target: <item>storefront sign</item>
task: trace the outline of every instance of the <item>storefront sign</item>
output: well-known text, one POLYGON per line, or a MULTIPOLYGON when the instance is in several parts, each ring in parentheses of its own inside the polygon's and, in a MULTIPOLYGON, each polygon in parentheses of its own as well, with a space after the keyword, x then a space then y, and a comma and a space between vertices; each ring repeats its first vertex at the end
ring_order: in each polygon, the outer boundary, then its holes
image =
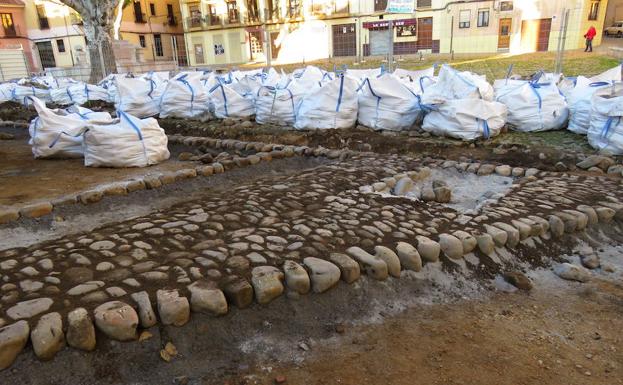
MULTIPOLYGON (((364 22, 363 27, 367 29, 388 28, 389 24, 389 20, 378 20, 380 21, 368 22, 364 22)), ((393 27, 398 27, 403 26, 416 25, 418 20, 414 18, 415 19, 406 19, 392 20, 393 27)))
POLYGON ((386 12, 391 13, 405 13, 412 14, 414 11, 414 6, 415 0, 388 0, 386 12))

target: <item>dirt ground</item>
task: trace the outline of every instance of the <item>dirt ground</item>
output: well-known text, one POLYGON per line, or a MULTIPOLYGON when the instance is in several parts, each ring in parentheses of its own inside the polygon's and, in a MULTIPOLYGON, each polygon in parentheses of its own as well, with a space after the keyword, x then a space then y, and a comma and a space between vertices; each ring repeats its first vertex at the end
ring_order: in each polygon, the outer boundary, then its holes
MULTIPOLYGON (((160 326, 147 330, 154 336, 141 342, 119 343, 101 337, 95 352, 86 353, 64 348, 53 361, 41 362, 35 358, 30 348, 20 355, 12 368, 0 373, 0 383, 25 385, 62 384, 161 384, 242 385, 283 383, 300 385, 361 384, 527 384, 598 384, 611 385, 623 383, 623 277, 622 246, 606 245, 614 241, 607 240, 598 253, 603 263, 612 264, 614 272, 595 271, 593 280, 584 284, 560 280, 548 267, 527 271, 534 285, 531 292, 501 292, 489 281, 478 282, 460 275, 432 269, 383 282, 364 279, 356 285, 341 285, 327 293, 296 298, 281 297, 266 307, 258 305, 217 318, 196 315, 182 328, 160 326), (158 353, 170 341, 179 352, 170 362, 163 362, 158 353)), ((569 238, 555 255, 567 253, 578 239, 569 238)))
POLYGON ((0 140, 0 202, 0 206, 17 204, 22 205, 40 200, 49 200, 62 196, 83 191, 98 185, 131 179, 134 177, 191 167, 189 162, 178 162, 173 153, 170 160, 148 168, 85 168, 83 159, 34 159, 28 141, 28 129, 20 128, 0 127, 0 132, 11 134, 16 137, 11 140, 0 140))

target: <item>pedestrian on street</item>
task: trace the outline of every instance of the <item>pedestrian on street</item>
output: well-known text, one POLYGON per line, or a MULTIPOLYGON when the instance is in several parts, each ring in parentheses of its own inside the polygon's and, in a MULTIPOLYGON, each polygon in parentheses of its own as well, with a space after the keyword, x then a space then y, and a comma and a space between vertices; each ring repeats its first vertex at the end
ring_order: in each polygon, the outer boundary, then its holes
POLYGON ((584 36, 586 40, 586 47, 584 52, 592 52, 593 50, 592 46, 592 42, 597 33, 596 28, 595 30, 594 26, 590 26, 590 27, 584 36))

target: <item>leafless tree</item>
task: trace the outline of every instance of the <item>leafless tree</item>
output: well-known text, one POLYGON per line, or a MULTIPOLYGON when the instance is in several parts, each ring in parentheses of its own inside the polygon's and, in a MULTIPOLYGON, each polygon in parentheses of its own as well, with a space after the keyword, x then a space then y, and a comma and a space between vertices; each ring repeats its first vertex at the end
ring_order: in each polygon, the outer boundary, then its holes
POLYGON ((116 72, 116 66, 112 46, 115 11, 118 5, 121 0, 61 0, 63 3, 72 8, 80 14, 83 21, 83 25, 85 36, 87 40, 87 47, 89 54, 91 70, 89 83, 97 83, 104 75, 102 68, 108 73, 116 72), (102 55, 100 58, 100 46, 102 55))

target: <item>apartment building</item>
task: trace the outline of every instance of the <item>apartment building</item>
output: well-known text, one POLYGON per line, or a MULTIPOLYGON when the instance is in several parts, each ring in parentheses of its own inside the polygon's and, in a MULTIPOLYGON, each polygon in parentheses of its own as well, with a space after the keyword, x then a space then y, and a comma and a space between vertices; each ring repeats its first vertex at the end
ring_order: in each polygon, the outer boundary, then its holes
MULTIPOLYGON (((26 60, 25 66, 29 69, 34 68, 35 64, 31 47, 28 37, 27 32, 25 13, 25 3, 21 0, 0 0, 0 18, 2 22, 2 28, 0 28, 0 49, 18 51, 23 50, 22 58, 26 60)), ((1 74, 2 79, 7 78, 6 74, 1 74)), ((14 60, 9 60, 6 62, 10 63, 14 60)), ((7 69, 0 69, 4 71, 7 69)))
MULTIPOLYGON (((130 68, 134 64, 141 63, 147 65, 154 62, 177 62, 181 65, 187 65, 180 10, 178 0, 142 0, 132 1, 122 0, 124 5, 118 29, 119 41, 114 42, 113 46, 118 64, 123 68, 130 68)), ((24 0, 25 32, 33 52, 33 72, 51 68, 89 67, 89 61, 81 16, 71 8, 56 0, 24 0)))
MULTIPOLYGON (((480 53, 509 52, 514 53, 556 50, 559 36, 565 20, 567 26, 565 49, 580 49, 584 43, 583 35, 591 24, 602 32, 608 0, 465 0, 461 1, 439 0, 414 0, 414 12, 407 14, 389 14, 385 12, 389 0, 180 0, 187 49, 191 66, 216 65, 266 60, 267 55, 277 62, 299 62, 331 57, 363 55, 368 56, 387 55, 392 44, 394 54, 403 55, 419 53, 480 53)), ((600 44, 600 33, 593 44, 600 44)))
POLYGON ((184 38, 184 33, 181 20, 180 5, 179 0, 137 0, 135 1, 126 1, 123 9, 119 33, 119 38, 129 42, 136 46, 143 48, 142 54, 144 61, 170 61, 179 60, 181 65, 187 65, 184 38))

